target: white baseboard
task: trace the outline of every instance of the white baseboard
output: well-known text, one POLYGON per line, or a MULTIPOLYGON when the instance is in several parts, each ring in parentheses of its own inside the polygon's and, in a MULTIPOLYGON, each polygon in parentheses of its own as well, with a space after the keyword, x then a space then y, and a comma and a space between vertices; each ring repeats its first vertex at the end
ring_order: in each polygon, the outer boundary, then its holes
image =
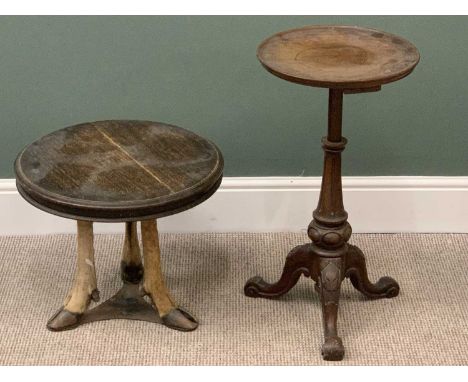
MULTIPOLYGON (((423 233, 438 232, 468 233, 468 177, 408 177, 347 177, 343 179, 345 208, 354 232, 380 233, 411 232, 423 233)), ((305 231, 318 201, 320 182, 320 177, 229 177, 224 179, 220 188, 208 201, 186 212, 160 219, 159 225, 161 232, 266 232, 285 231, 294 232, 305 231)), ((0 183, 0 235, 13 235, 59 233, 75 233, 75 225, 73 221, 54 216, 36 209, 23 200, 18 193, 13 179, 2 179, 0 183)), ((97 223, 94 230, 99 233, 122 232, 122 224, 97 223)))

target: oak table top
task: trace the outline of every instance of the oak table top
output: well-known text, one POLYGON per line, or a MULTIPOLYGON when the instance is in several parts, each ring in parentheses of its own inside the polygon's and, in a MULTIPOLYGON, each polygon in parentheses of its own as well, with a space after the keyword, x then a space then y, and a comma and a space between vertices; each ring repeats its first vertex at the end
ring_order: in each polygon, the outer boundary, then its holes
POLYGON ((280 32, 268 38, 261 43, 257 51, 257 57, 265 68, 273 74, 283 79, 293 82, 311 86, 341 89, 359 89, 378 88, 383 84, 395 81, 410 74, 419 61, 419 53, 415 46, 401 37, 377 30, 352 26, 332 26, 316 25, 280 32))
POLYGON ((29 202, 41 209, 60 216, 82 220, 101 221, 132 221, 162 217, 191 208, 205 200, 215 192, 222 180, 223 160, 221 152, 213 143, 187 130, 167 124, 147 121, 100 121, 67 127, 45 136, 25 148, 19 155, 15 163, 18 190, 29 202))

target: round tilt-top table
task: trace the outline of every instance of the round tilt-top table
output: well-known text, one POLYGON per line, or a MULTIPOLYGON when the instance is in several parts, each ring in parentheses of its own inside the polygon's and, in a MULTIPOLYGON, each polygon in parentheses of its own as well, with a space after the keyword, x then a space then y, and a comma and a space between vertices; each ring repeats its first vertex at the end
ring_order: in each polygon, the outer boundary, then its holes
POLYGON ((419 60, 418 50, 409 42, 397 36, 377 30, 350 26, 308 26, 275 34, 260 44, 257 51, 257 56, 263 66, 271 73, 283 79, 300 84, 329 89, 328 134, 321 140, 324 154, 324 165, 320 196, 317 209, 313 213, 313 219, 308 228, 308 235, 312 242, 296 247, 288 254, 281 278, 275 283, 268 283, 258 276, 249 280, 244 287, 245 295, 253 297, 276 298, 288 292, 297 282, 301 275, 312 278, 316 282, 315 287, 321 298, 325 339, 322 349, 322 355, 325 360, 341 360, 344 356, 344 347, 337 331, 337 316, 341 282, 346 277, 350 278, 353 286, 366 296, 373 299, 396 297, 399 292, 399 285, 391 277, 383 277, 374 284, 368 280, 364 254, 359 248, 348 243, 352 231, 343 204, 341 174, 341 154, 347 142, 342 135, 343 94, 379 91, 383 85, 403 78, 412 72, 419 60))
POLYGON ((74 283, 61 308, 48 322, 47 327, 51 330, 56 331, 74 328, 81 324, 100 320, 121 318, 142 320, 161 323, 171 328, 184 331, 194 330, 198 325, 195 318, 177 305, 166 287, 161 268, 160 251, 156 219, 189 209, 209 198, 219 186, 222 180, 223 158, 218 148, 211 142, 182 128, 162 123, 146 121, 100 121, 67 127, 45 136, 25 148, 19 155, 15 163, 15 168, 18 192, 29 202, 44 211, 60 216, 77 220, 77 265, 74 283), (93 221, 110 222, 125 222, 125 236, 122 253, 121 272, 123 286, 117 294, 102 304, 88 310, 89 302, 99 300, 95 270, 93 240, 93 221), (141 221, 141 230, 143 257, 142 262, 137 231, 137 221, 141 221))

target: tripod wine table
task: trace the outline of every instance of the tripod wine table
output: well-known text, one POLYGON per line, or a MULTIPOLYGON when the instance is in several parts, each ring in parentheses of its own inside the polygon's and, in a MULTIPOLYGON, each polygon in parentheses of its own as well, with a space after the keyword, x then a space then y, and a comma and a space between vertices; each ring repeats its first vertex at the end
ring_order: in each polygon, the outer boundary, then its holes
POLYGON ((161 267, 160 250, 156 218, 167 216, 192 208, 209 198, 219 186, 222 178, 223 160, 222 154, 214 144, 187 130, 167 124, 147 121, 100 121, 71 126, 54 132, 41 138, 24 149, 19 155, 15 163, 15 168, 18 192, 31 204, 47 212, 60 216, 77 220, 77 265, 74 283, 62 306, 48 322, 47 327, 53 331, 72 329, 82 324, 107 319, 132 319, 160 323, 173 329, 188 331, 196 329, 198 324, 193 316, 178 306, 166 286, 161 267), (99 301, 95 269, 93 239, 93 221, 110 222, 125 222, 125 236, 120 270, 123 286, 118 293, 98 306, 88 310, 91 300, 99 301), (138 220, 141 224, 143 262, 141 257, 137 229, 138 220))
POLYGON ((324 167, 318 207, 313 213, 313 219, 308 228, 308 235, 312 242, 295 247, 287 256, 282 275, 276 283, 268 283, 258 276, 251 279, 246 283, 244 291, 247 296, 253 297, 276 298, 288 292, 297 282, 301 275, 312 278, 321 300, 325 338, 321 353, 325 360, 341 360, 344 356, 344 347, 337 331, 337 315, 341 284, 345 277, 351 278, 352 286, 371 299, 396 297, 399 292, 399 286, 395 280, 389 277, 383 277, 374 284, 368 280, 364 254, 359 248, 348 243, 352 231, 343 204, 341 174, 341 154, 347 142, 342 135, 342 111, 344 94, 380 91, 382 85, 404 78, 412 72, 419 60, 418 50, 409 42, 397 36, 376 30, 349 26, 309 26, 302 28, 278 33, 263 41, 257 51, 257 56, 263 66, 271 73, 283 79, 300 84, 329 89, 328 134, 322 140, 324 155, 324 167))

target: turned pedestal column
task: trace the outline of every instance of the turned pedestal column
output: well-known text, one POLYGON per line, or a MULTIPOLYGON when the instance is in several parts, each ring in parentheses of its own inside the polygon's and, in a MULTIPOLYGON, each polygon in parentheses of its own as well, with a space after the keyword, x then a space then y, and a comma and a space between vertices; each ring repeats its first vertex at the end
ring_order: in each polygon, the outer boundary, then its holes
POLYGON ((327 360, 341 360, 344 356, 344 348, 337 329, 337 317, 341 283, 347 276, 355 288, 369 298, 388 298, 398 296, 400 286, 391 277, 383 277, 374 284, 368 279, 364 255, 360 249, 348 243, 352 231, 343 203, 341 173, 341 154, 348 142, 342 135, 343 94, 379 91, 382 84, 405 77, 413 70, 420 57, 415 47, 399 37, 375 30, 353 27, 327 26, 313 26, 279 33, 264 41, 258 49, 258 58, 267 70, 281 78, 301 84, 329 88, 328 133, 321 141, 324 152, 324 165, 320 196, 317 208, 313 213, 313 219, 308 228, 308 235, 312 242, 296 247, 288 254, 282 275, 276 283, 268 283, 258 276, 251 279, 245 284, 245 295, 252 297, 276 298, 289 291, 297 282, 301 275, 312 278, 321 300, 325 341, 322 347, 323 358, 327 360))

